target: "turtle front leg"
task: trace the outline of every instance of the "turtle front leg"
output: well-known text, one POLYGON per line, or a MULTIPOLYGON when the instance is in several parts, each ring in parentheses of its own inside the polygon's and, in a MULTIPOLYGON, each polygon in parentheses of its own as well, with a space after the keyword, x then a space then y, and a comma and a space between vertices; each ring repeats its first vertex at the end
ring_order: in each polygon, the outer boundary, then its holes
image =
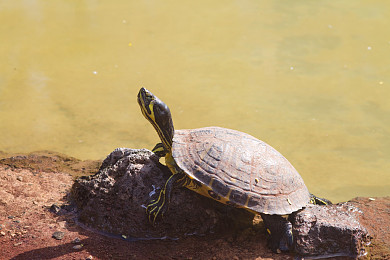
POLYGON ((274 215, 260 214, 263 220, 266 228, 270 236, 268 243, 268 245, 274 253, 279 253, 282 251, 289 251, 292 246, 293 242, 292 224, 288 220, 283 217, 279 215, 274 215))
POLYGON ((152 152, 156 154, 157 156, 161 158, 161 157, 165 157, 167 153, 167 151, 165 149, 163 144, 161 143, 157 143, 153 149, 152 148, 152 152))
POLYGON ((164 186, 161 190, 157 199, 153 200, 151 200, 146 209, 146 211, 148 215, 149 221, 154 225, 156 220, 159 216, 163 216, 164 214, 167 210, 169 206, 170 201, 172 192, 175 188, 183 185, 183 180, 184 180, 189 177, 187 177, 183 172, 178 172, 178 173, 171 175, 169 179, 166 182, 164 186))

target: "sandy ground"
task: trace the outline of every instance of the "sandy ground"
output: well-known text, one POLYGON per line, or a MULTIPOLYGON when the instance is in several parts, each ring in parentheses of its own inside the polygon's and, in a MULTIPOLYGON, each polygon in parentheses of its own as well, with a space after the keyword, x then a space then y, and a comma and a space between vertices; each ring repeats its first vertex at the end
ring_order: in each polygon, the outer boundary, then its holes
MULTIPOLYGON (((96 172, 101 162, 91 161, 81 161, 54 153, 45 152, 11 157, 3 155, 0 161, 0 259, 294 259, 293 255, 283 254, 274 254, 268 250, 265 244, 265 236, 261 232, 240 238, 233 238, 228 234, 217 234, 210 236, 194 236, 176 241, 168 240, 155 240, 130 242, 116 238, 108 237, 99 234, 82 228, 75 223, 73 211, 67 211, 63 214, 54 214, 52 204, 62 205, 67 203, 67 194, 71 187, 75 176, 90 174, 96 172), (63 239, 53 238, 53 234, 58 231, 63 233, 63 239)), ((371 231, 382 234, 374 245, 368 256, 372 259, 390 259, 390 249, 389 225, 375 225, 373 220, 388 224, 390 220, 390 215, 388 211, 384 212, 388 219, 383 219, 378 212, 372 211, 372 215, 366 215, 365 221, 370 224, 371 231)))

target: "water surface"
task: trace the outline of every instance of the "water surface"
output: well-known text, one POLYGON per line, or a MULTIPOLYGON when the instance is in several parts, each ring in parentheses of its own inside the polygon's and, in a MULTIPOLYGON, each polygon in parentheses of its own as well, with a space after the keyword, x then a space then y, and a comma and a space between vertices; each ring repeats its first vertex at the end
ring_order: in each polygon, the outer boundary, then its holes
POLYGON ((64 1, 23 0, 25 1, 0 1, 0 54, 2 58, 0 65, 0 150, 7 152, 27 152, 39 150, 53 150, 83 159, 102 159, 117 147, 152 148, 159 139, 151 125, 142 117, 135 98, 142 85, 151 90, 170 106, 176 128, 194 128, 214 125, 237 129, 251 134, 275 147, 296 167, 313 193, 336 201, 347 200, 354 196, 384 196, 390 194, 390 115, 390 4, 386 1, 121 1, 64 1))

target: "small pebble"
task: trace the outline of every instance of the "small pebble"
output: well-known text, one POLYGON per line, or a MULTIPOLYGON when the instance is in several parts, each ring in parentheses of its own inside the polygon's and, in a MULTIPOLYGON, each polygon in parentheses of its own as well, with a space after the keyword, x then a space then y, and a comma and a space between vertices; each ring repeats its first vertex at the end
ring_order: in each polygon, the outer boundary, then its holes
POLYGON ((94 258, 92 257, 94 256, 90 255, 85 259, 88 260, 92 260, 94 258))
POLYGON ((375 201, 375 198, 369 198, 370 201, 375 201))
POLYGON ((23 243, 21 242, 17 242, 19 243, 15 243, 14 246, 19 246, 23 243))
POLYGON ((81 244, 79 245, 77 245, 73 246, 73 249, 78 250, 82 249, 83 245, 81 244))
POLYGON ((79 244, 81 241, 77 236, 71 243, 75 244, 79 244))
POLYGON ((16 180, 17 179, 19 181, 23 181, 23 178, 21 176, 17 176, 16 180))
POLYGON ((66 233, 59 231, 57 231, 53 233, 52 237, 58 240, 64 239, 63 238, 65 234, 66 233))
POLYGON ((50 208, 50 211, 54 213, 58 213, 61 209, 57 204, 52 204, 50 208))
POLYGON ((14 216, 11 215, 7 217, 9 218, 7 219, 11 219, 16 218, 14 216))
POLYGON ((0 234, 1 236, 5 236, 7 234, 3 231, 1 231, 0 234))

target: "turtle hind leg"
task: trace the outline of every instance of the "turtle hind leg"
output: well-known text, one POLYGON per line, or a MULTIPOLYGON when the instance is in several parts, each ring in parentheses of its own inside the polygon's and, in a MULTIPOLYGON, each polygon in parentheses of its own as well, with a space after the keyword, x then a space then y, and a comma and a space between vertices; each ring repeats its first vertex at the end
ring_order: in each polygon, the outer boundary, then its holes
POLYGON ((332 205, 332 202, 324 198, 320 198, 310 193, 310 202, 311 204, 320 205, 332 205))
POLYGON ((288 220, 283 217, 279 215, 274 215, 260 214, 263 220, 266 228, 270 236, 268 241, 268 245, 274 253, 279 253, 282 251, 289 251, 293 244, 293 240, 292 225, 288 220))
POLYGON ((155 225, 155 221, 160 217, 162 217, 167 210, 169 206, 170 201, 172 192, 176 187, 181 186, 182 179, 186 177, 184 173, 178 173, 171 175, 161 190, 157 199, 154 199, 150 201, 146 209, 147 214, 150 222, 155 225))

